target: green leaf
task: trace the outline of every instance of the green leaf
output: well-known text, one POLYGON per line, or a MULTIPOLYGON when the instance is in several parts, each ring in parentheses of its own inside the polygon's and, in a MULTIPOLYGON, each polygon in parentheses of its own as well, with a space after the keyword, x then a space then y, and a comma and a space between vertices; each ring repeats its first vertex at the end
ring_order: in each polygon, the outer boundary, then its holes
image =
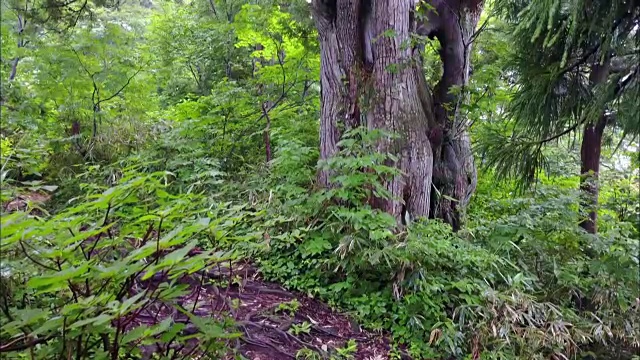
POLYGON ((103 325, 108 322, 115 318, 115 317, 105 313, 104 313, 95 317, 86 319, 69 324, 69 329, 73 329, 89 325, 96 327, 103 325))
POLYGON ((41 293, 56 291, 67 286, 67 281, 81 276, 85 274, 89 268, 89 263, 86 262, 76 267, 69 267, 62 271, 48 275, 44 275, 32 278, 26 284, 31 288, 38 289, 41 293))
POLYGON ((137 341, 147 336, 148 333, 150 333, 150 328, 145 324, 143 324, 131 330, 124 334, 124 335, 121 339, 121 344, 127 344, 131 342, 137 341))

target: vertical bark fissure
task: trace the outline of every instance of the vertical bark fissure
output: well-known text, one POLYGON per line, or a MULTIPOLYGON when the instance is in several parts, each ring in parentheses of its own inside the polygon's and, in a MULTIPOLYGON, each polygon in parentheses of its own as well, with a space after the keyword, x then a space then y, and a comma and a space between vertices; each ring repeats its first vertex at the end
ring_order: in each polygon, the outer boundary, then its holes
POLYGON ((360 92, 360 72, 362 68, 362 56, 363 52, 362 45, 362 19, 361 17, 362 9, 360 0, 338 0, 335 25, 338 45, 340 49, 340 57, 342 70, 345 75, 346 86, 342 89, 344 99, 343 104, 344 121, 346 129, 357 128, 360 124, 360 113, 358 105, 358 99, 360 92))
MULTIPOLYGON (((313 12, 319 34, 321 57, 321 106, 320 159, 325 160, 333 156, 338 150, 337 144, 343 131, 361 126, 361 112, 359 104, 359 99, 363 91, 364 76, 363 69, 365 49, 363 45, 365 33, 366 15, 366 9, 361 0, 339 0, 333 3, 321 0, 313 2, 313 12)), ((322 171, 318 176, 319 183, 324 186, 330 186, 330 174, 322 171)))
MULTIPOLYGON (((312 9, 318 32, 321 57, 320 72, 320 87, 321 105, 320 128, 320 160, 326 160, 337 154, 337 144, 340 135, 337 122, 340 111, 340 99, 337 95, 341 93, 341 80, 343 76, 338 63, 339 51, 335 29, 335 9, 321 0, 315 0, 312 4, 312 9)), ((318 175, 318 181, 320 185, 326 187, 330 186, 330 173, 321 170, 318 175)))
POLYGON ((384 140, 379 144, 378 151, 382 153, 394 153, 399 159, 394 165, 403 173, 386 182, 387 189, 394 197, 390 200, 383 200, 379 207, 397 218, 399 224, 406 218, 429 217, 432 170, 433 162, 431 148, 427 138, 428 122, 419 93, 419 79, 415 70, 416 61, 414 51, 407 43, 410 39, 411 33, 415 28, 411 14, 415 5, 414 1, 373 1, 372 14, 372 24, 375 41, 371 45, 373 61, 374 101, 367 120, 370 129, 384 129, 399 135, 400 141, 384 140))

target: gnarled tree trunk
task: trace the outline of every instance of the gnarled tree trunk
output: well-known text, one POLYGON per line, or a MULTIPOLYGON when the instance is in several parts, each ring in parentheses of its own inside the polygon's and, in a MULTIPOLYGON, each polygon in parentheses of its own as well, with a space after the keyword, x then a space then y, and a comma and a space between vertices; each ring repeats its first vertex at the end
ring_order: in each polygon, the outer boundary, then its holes
MULTIPOLYGON (((467 84, 469 73, 469 57, 471 41, 482 7, 476 0, 435 0, 430 3, 436 10, 425 17, 416 15, 416 0, 314 0, 312 4, 320 41, 321 55, 321 105, 320 154, 322 160, 336 155, 340 129, 365 125, 370 129, 383 129, 400 135, 400 141, 380 141, 377 151, 394 154, 398 160, 392 165, 401 170, 403 175, 387 180, 386 186, 395 199, 373 200, 375 206, 393 215, 400 221, 408 215, 413 218, 439 217, 450 223, 456 231, 460 225, 460 211, 467 203, 475 188, 476 176, 469 140, 465 128, 465 120, 459 114, 458 107, 464 96, 450 94, 454 86, 463 87, 467 84), (421 63, 420 47, 411 45, 416 33, 438 38, 442 45, 443 76, 432 95, 425 81, 421 63), (363 111, 359 100, 363 93, 368 100, 367 110, 363 111)), ((319 173, 319 183, 330 187, 329 173, 319 173)))
POLYGON ((477 0, 457 1, 438 0, 431 2, 436 11, 429 14, 427 22, 422 30, 428 36, 437 38, 441 45, 440 57, 443 65, 443 75, 433 91, 436 123, 432 143, 434 150, 434 188, 438 190, 432 193, 432 217, 441 218, 453 226, 454 230, 460 229, 461 221, 461 212, 466 206, 476 186, 477 178, 469 137, 466 130, 468 120, 460 112, 460 105, 467 101, 466 90, 469 78, 471 48, 475 31, 482 9, 482 2, 477 0))

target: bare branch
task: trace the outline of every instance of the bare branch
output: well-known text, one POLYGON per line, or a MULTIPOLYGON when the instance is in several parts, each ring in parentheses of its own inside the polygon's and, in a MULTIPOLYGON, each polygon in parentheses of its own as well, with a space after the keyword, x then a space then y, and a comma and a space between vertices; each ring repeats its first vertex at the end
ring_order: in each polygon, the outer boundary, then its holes
POLYGON ((100 100, 97 104, 98 105, 103 102, 109 101, 110 100, 119 95, 130 83, 132 79, 136 76, 142 71, 143 67, 140 67, 134 74, 129 77, 124 85, 112 95, 104 99, 100 100))
POLYGON ((487 26, 490 19, 491 19, 492 15, 489 15, 485 20, 481 26, 472 34, 469 40, 465 45, 466 46, 467 46, 473 43, 480 34, 484 31, 487 26))
POLYGON ((26 341, 29 337, 25 335, 10 342, 2 345, 0 345, 0 353, 4 352, 8 352, 19 351, 31 348, 37 345, 48 341, 53 338, 53 334, 46 337, 40 338, 36 338, 29 341, 26 341))

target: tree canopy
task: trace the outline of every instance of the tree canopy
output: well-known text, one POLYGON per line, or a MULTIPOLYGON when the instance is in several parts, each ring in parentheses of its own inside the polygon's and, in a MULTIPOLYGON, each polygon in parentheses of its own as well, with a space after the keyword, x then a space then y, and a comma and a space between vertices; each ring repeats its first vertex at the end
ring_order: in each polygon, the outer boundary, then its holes
POLYGON ((117 0, 6 0, 0 13, 0 185, 0 356, 15 359, 511 359, 636 359, 640 346, 640 83, 640 5, 637 1, 555 0, 436 1, 390 0, 117 0))

